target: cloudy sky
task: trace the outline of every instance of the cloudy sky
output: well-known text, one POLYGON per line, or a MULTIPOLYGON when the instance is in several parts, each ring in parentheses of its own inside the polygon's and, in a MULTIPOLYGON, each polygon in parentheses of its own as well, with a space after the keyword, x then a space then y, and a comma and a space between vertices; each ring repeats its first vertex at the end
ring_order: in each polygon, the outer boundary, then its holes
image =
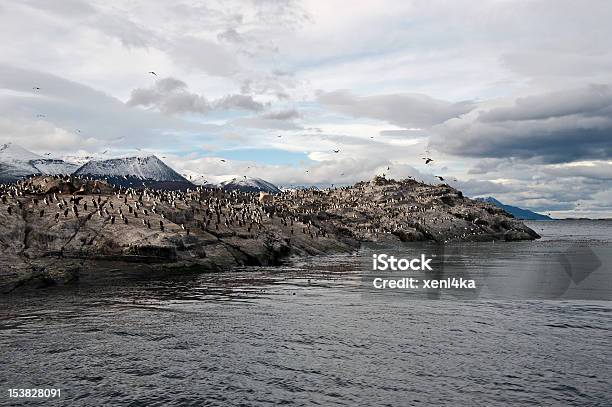
POLYGON ((235 1, 92 0, 27 0, 0 2, 0 140, 14 142, 33 151, 60 157, 156 154, 183 174, 201 174, 212 181, 243 175, 259 176, 280 185, 346 184, 384 173, 397 179, 412 176, 432 183, 438 174, 470 196, 492 195, 504 202, 559 216, 612 217, 612 4, 608 1, 525 0, 521 1, 311 1, 271 0, 235 1), (424 156, 435 159, 425 166, 424 156))

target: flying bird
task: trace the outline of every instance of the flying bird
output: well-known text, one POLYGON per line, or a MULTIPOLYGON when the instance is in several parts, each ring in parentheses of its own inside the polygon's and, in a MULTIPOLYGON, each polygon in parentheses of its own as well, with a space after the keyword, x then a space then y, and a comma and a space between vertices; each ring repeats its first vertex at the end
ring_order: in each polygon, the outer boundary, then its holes
POLYGON ((425 160, 425 164, 429 164, 429 163, 434 161, 433 159, 426 157, 421 158, 424 160, 425 160))
POLYGON ((436 179, 437 177, 440 181, 444 181, 444 178, 441 176, 436 176, 436 179))
POLYGON ((37 91, 41 89, 40 87, 33 87, 32 89, 37 91))
POLYGON ((226 160, 224 159, 219 160, 222 162, 226 162, 226 160))
POLYGON ((156 76, 158 75, 153 71, 149 71, 148 73, 153 75, 156 76))
POLYGON ((339 149, 337 150, 331 150, 335 153, 339 153, 340 150, 339 149))
POLYGON ((102 152, 102 155, 106 154, 108 151, 109 150, 104 150, 106 151, 102 152))

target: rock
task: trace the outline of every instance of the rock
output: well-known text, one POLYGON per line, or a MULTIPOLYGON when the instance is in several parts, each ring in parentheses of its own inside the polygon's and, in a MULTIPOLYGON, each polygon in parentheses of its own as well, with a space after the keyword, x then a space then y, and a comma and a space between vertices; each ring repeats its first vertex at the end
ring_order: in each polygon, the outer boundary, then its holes
POLYGON ((504 240, 507 241, 513 241, 532 240, 540 237, 539 235, 520 230, 508 230, 508 231, 504 233, 504 240))
POLYGON ((477 241, 494 240, 531 240, 539 237, 535 232, 502 211, 492 210, 490 205, 470 200, 448 185, 433 186, 410 180, 396 181, 380 177, 348 187, 326 190, 300 190, 276 194, 273 203, 261 204, 254 193, 201 188, 183 192, 146 189, 114 188, 102 181, 71 177, 32 177, 17 185, 1 185, 0 224, 0 292, 10 291, 19 285, 42 286, 55 283, 62 284, 106 270, 134 269, 164 272, 191 271, 197 272, 225 270, 231 267, 249 265, 275 265, 288 255, 314 255, 353 251, 363 242, 392 242, 430 240, 442 243, 457 240, 477 241))
POLYGON ((38 177, 29 178, 19 183, 24 188, 32 188, 42 195, 57 193, 62 194, 76 194, 80 195, 89 194, 111 194, 116 189, 103 180, 88 180, 70 176, 36 176, 38 177))

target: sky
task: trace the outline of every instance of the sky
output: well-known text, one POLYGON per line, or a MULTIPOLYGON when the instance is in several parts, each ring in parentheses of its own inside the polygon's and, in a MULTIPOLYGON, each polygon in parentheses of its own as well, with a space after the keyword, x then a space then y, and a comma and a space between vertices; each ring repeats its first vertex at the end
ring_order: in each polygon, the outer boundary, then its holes
POLYGON ((244 175, 261 177, 278 185, 346 185, 382 174, 395 179, 411 177, 428 182, 438 182, 437 175, 469 196, 493 196, 502 202, 561 217, 612 217, 612 2, 592 0, 587 2, 556 0, 411 1, 255 0, 251 1, 75 0, 0 1, 0 142, 14 142, 34 152, 64 158, 155 154, 182 174, 199 175, 213 182, 244 175))

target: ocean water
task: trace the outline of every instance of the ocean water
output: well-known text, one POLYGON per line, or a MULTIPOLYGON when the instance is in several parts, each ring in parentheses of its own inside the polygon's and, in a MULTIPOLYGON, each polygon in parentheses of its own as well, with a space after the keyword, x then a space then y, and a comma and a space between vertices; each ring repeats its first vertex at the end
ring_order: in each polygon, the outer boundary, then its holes
MULTIPOLYGON (((128 405, 132 406, 271 405, 378 406, 417 405, 472 406, 511 405, 612 406, 612 318, 611 287, 612 221, 555 221, 528 223, 544 237, 536 242, 464 244, 435 249, 444 261, 444 278, 460 274, 476 281, 477 290, 376 290, 371 286, 365 264, 371 253, 366 249, 358 254, 299 259, 278 268, 251 268, 216 274, 171 276, 118 275, 115 281, 82 281, 79 285, 21 292, 0 297, 0 405, 128 405), (61 388, 60 399, 9 399, 9 388, 61 388)), ((417 254, 423 247, 416 245, 411 249, 417 254)))

